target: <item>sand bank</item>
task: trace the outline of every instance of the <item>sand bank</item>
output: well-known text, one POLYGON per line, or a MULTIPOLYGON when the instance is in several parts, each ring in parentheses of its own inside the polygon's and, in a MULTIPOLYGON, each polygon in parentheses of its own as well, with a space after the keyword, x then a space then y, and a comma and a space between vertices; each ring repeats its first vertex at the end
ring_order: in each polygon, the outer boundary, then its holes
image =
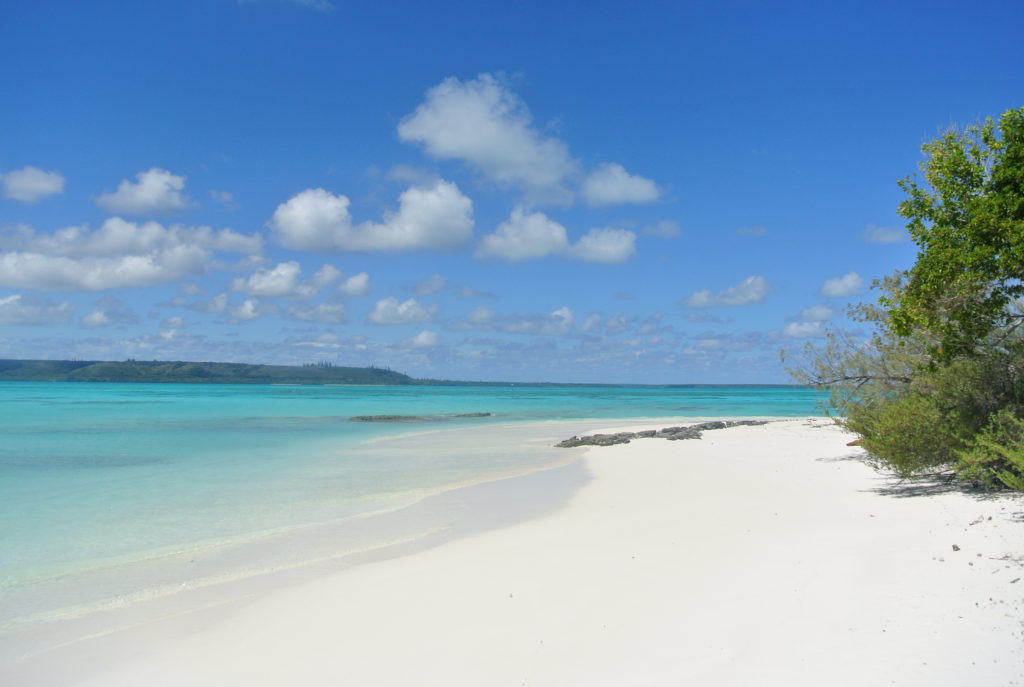
MULTIPOLYGON (((582 465, 590 476, 563 507, 540 517, 457 539, 425 551, 359 566, 300 585, 287 586, 248 602, 184 617, 91 647, 89 641, 21 665, 7 684, 156 685, 900 685, 1024 685, 1024 504, 1019 497, 981 498, 941 489, 926 495, 873 473, 845 443, 850 438, 821 420, 794 420, 708 432, 698 441, 645 440, 586 451, 582 465)), ((636 422, 607 431, 639 428, 636 422)))

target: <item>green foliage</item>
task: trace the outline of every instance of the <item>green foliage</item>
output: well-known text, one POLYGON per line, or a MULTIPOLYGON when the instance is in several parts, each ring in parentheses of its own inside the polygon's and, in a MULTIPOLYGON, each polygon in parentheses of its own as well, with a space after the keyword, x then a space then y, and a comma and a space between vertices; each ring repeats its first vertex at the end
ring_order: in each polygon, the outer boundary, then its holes
POLYGON ((920 250, 914 267, 875 284, 883 292, 878 305, 860 305, 851 310, 851 318, 874 329, 869 341, 833 332, 823 348, 815 350, 810 368, 794 376, 805 383, 829 387, 842 424, 862 436, 862 444, 879 468, 890 470, 903 477, 916 477, 954 468, 960 477, 986 487, 1004 486, 1024 491, 1024 312, 1018 299, 1024 295, 1024 110, 1004 112, 997 127, 992 121, 961 131, 952 130, 923 146, 925 187, 908 178, 899 183, 908 196, 898 209, 920 250))
POLYGON ((1024 108, 1004 112, 997 126, 991 119, 962 131, 951 130, 923 146, 925 158, 921 165, 925 186, 908 177, 899 183, 909 197, 899 205, 899 214, 909 221, 907 227, 920 252, 899 300, 882 301, 890 308, 894 332, 903 336, 923 328, 939 338, 932 352, 942 361, 973 354, 998 330, 1018 326, 1024 317, 1015 301, 1024 294, 1024 189, 1024 108))
POLYGON ((850 414, 841 422, 844 426, 861 436, 862 445, 872 458, 876 468, 889 470, 904 478, 916 477, 947 468, 955 458, 953 447, 961 445, 944 420, 941 408, 929 397, 920 393, 906 393, 869 406, 853 405, 850 414))
POLYGON ((1024 420, 1006 409, 993 414, 987 427, 975 437, 973 443, 968 447, 959 451, 958 473, 963 478, 987 488, 1006 487, 1024 492, 1024 420))

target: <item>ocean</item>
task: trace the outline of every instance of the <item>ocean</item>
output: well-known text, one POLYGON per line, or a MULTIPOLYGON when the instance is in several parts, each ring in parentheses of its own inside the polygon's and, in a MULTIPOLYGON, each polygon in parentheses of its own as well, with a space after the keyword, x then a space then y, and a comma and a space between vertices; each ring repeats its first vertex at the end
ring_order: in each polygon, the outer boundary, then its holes
MULTIPOLYGON (((46 644, 31 637, 66 640, 98 630, 118 610, 208 602, 217 586, 303 571, 326 571, 409 546, 426 545, 460 529, 455 522, 470 516, 470 499, 430 499, 458 488, 559 466, 578 453, 552 448, 553 441, 624 419, 734 417, 804 416, 821 414, 822 394, 794 387, 691 386, 672 387, 494 386, 301 386, 3 382, 0 389, 0 643, 21 654, 46 644), (353 416, 415 416, 404 421, 359 422, 353 416)), ((567 490, 585 477, 579 474, 564 481, 567 490)))

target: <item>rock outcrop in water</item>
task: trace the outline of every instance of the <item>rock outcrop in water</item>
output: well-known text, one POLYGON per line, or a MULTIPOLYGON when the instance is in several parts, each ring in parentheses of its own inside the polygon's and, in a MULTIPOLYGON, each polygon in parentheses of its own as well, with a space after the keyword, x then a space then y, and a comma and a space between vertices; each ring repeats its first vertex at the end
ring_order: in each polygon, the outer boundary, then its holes
POLYGON ((488 412, 477 412, 473 413, 425 416, 417 415, 397 415, 393 414, 375 415, 366 415, 354 416, 350 418, 351 421, 362 422, 420 422, 433 421, 456 418, 467 418, 488 417, 492 414, 488 412))
POLYGON ((767 420, 731 420, 729 421, 714 421, 685 426, 671 427, 658 430, 648 430, 637 432, 623 432, 611 434, 597 434, 580 437, 575 436, 554 445, 563 448, 570 448, 582 446, 608 446, 627 443, 634 439, 647 438, 658 438, 673 440, 700 439, 703 431, 727 428, 737 426, 750 426, 768 424, 767 420))

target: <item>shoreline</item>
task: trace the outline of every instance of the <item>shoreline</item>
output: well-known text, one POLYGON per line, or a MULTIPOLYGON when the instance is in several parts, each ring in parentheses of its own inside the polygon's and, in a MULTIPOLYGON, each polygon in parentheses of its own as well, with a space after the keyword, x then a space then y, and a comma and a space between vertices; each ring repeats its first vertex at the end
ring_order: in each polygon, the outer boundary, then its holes
MULTIPOLYGON (((762 426, 715 430, 694 441, 637 440, 629 444, 580 450, 581 458, 556 467, 443 492, 426 498, 477 496, 476 510, 463 511, 463 532, 309 579, 285 578, 256 595, 154 623, 136 632, 79 642, 13 666, 9 684, 221 684, 338 684, 607 684, 666 684, 696 678, 707 684, 816 684, 815 680, 836 683, 836 663, 844 665, 851 684, 925 684, 961 684, 950 679, 1022 680, 1011 664, 1024 665, 1020 627, 1003 610, 1021 615, 1024 581, 1010 583, 1024 568, 1013 560, 995 561, 999 555, 1020 555, 1002 533, 1022 527, 1019 497, 976 500, 959 492, 907 500, 874 492, 887 482, 857 460, 841 432, 828 421, 790 418, 762 426), (909 664, 924 650, 947 661, 957 655, 991 658, 996 663, 964 667, 962 673, 909 664), (963 598, 972 601, 959 610, 981 625, 969 636, 951 632, 964 625, 942 620, 963 598), (829 649, 823 657, 793 657, 781 643, 781 638, 829 649), (868 671, 840 647, 852 637, 876 670, 868 671), (459 661, 438 642, 474 648, 476 659, 459 661), (909 600, 893 591, 922 577, 930 581, 909 600), (770 618, 757 617, 780 601, 789 601, 770 618), (399 654, 416 657, 406 666, 386 659, 399 654), (962 521, 975 511, 994 520, 962 521), (997 600, 982 609, 972 604, 990 597, 997 600), (857 621, 844 631, 843 617, 857 621), (892 579, 877 572, 891 567, 892 579)), ((586 421, 590 432, 656 428, 658 420, 586 421)))

